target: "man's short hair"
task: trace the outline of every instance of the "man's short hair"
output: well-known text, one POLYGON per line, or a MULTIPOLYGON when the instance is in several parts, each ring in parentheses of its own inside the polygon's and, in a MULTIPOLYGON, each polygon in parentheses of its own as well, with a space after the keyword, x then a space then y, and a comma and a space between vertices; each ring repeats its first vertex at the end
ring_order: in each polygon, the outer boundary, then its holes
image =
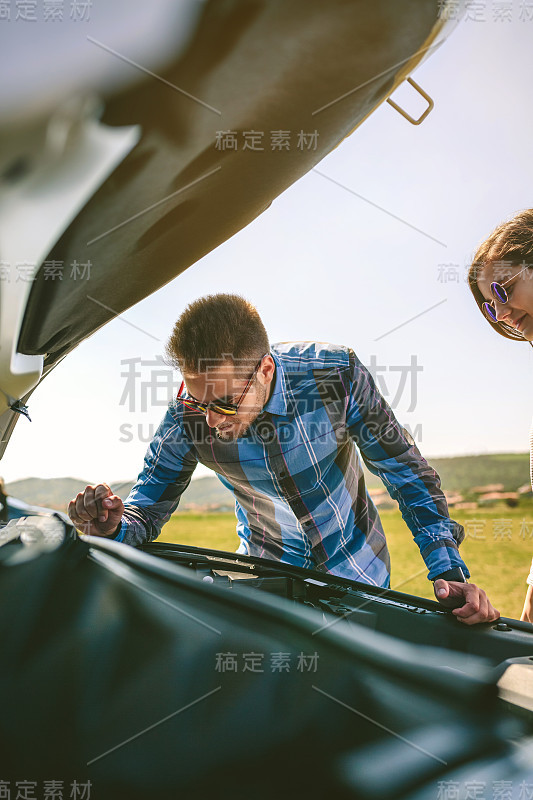
POLYGON ((197 374, 222 363, 230 361, 243 367, 254 366, 261 357, 270 350, 267 332, 255 307, 243 297, 232 294, 216 294, 200 298, 190 304, 183 312, 175 324, 172 334, 166 346, 166 354, 172 365, 185 373, 197 374))

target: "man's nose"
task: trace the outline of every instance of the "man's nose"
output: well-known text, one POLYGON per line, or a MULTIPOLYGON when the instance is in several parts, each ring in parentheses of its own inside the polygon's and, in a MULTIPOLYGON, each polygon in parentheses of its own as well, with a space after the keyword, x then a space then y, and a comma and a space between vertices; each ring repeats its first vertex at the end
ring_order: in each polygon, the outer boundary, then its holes
POLYGON ((212 409, 208 407, 206 414, 206 420, 209 427, 216 427, 225 417, 225 415, 217 413, 212 409))

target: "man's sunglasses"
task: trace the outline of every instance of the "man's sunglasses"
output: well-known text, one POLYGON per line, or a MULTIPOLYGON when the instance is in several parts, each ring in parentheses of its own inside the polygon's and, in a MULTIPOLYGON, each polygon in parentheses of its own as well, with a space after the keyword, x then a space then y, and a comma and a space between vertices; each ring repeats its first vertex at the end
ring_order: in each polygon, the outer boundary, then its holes
POLYGON ((261 357, 247 383, 242 393, 235 404, 221 400, 217 400, 206 403, 197 400, 182 393, 185 388, 185 384, 182 380, 176 399, 188 408, 206 414, 208 410, 212 409, 215 413, 227 416, 232 416, 237 414, 238 410, 251 386, 261 364, 267 353, 261 357))
MULTIPOLYGON (((490 290, 494 299, 501 304, 507 304, 509 297, 505 287, 508 283, 523 273, 529 267, 524 267, 521 271, 507 280, 503 283, 493 282, 490 285, 490 290)), ((498 323, 494 303, 485 301, 482 305, 483 312, 488 320, 494 323, 498 323)))

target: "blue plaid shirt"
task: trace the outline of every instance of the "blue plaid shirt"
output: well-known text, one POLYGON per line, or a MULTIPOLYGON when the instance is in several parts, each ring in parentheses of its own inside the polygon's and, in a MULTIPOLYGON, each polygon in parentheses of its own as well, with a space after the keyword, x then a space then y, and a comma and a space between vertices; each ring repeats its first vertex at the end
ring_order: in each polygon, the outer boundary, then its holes
POLYGON ((198 462, 210 467, 235 498, 239 552, 312 568, 378 586, 389 586, 390 558, 379 514, 366 489, 359 452, 370 471, 379 476, 397 503, 427 566, 430 579, 459 565, 467 577, 469 573, 457 550, 465 531, 450 518, 438 475, 425 461, 409 434, 402 428, 376 387, 371 375, 349 348, 314 342, 292 342, 273 345, 270 351, 276 365, 273 391, 261 413, 244 436, 232 442, 218 440, 202 415, 173 400, 145 455, 144 467, 125 504, 125 512, 116 539, 133 545, 155 539, 177 506, 198 462))

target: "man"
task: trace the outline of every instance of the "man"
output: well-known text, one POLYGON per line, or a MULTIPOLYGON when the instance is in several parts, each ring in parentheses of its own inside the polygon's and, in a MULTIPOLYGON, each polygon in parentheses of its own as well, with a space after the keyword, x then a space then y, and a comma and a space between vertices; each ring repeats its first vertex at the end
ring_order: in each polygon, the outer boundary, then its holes
POLYGON ((439 602, 454 607, 454 614, 466 625, 499 618, 483 590, 463 581, 470 575, 458 552, 464 529, 450 518, 437 474, 431 469, 376 388, 371 376, 349 348, 312 342, 288 343, 269 346, 267 333, 256 309, 240 296, 222 294, 201 298, 190 305, 178 319, 166 351, 185 379, 147 450, 143 469, 125 504, 104 484, 89 486, 68 504, 69 517, 84 532, 135 544, 156 538, 187 487, 197 463, 209 466, 235 495, 239 552, 312 568, 382 587, 389 586, 390 559, 379 515, 366 490, 362 467, 355 443, 369 469, 381 477, 392 497, 396 498, 429 570, 439 602))

